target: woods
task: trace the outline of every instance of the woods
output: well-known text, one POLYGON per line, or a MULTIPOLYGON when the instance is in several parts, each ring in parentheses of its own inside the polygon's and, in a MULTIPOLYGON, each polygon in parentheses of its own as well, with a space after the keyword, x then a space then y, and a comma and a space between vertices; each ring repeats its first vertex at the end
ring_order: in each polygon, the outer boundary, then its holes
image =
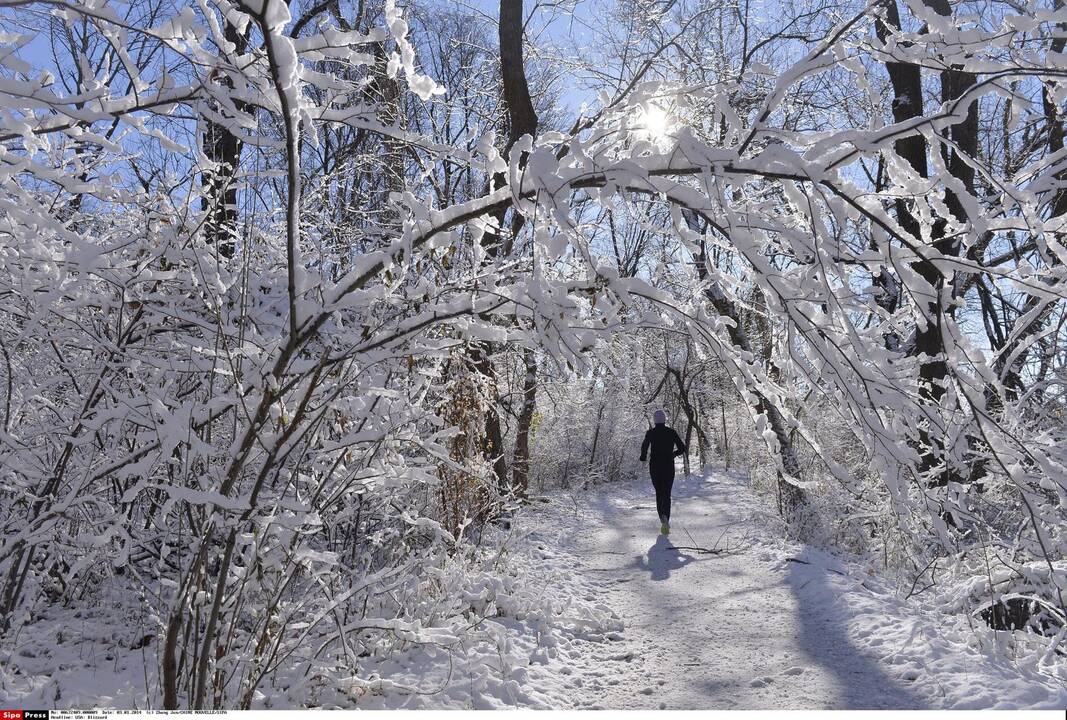
POLYGON ((686 472, 719 465, 743 470, 774 505, 794 539, 873 558, 903 597, 935 596, 954 612, 1041 636, 1041 654, 1055 660, 1067 631, 1067 427, 1065 423, 1067 10, 1061 2, 877 0, 868 4, 812 1, 763 13, 745 2, 621 0, 547 7, 506 0, 483 11, 446 2, 0 0, 0 646, 57 608, 130 603, 146 620, 145 704, 169 709, 258 708, 278 684, 341 686, 410 646, 454 648, 494 618, 566 614, 528 588, 508 531, 537 499, 642 474, 636 454, 653 408, 665 407, 690 450, 686 472))

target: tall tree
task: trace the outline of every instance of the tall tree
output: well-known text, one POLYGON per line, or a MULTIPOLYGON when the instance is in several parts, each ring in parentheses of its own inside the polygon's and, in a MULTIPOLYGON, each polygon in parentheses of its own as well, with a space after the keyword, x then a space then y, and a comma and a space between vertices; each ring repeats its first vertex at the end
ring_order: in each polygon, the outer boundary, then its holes
MULTIPOLYGON (((234 255, 237 244, 238 204, 238 185, 236 177, 239 168, 243 142, 226 121, 230 110, 212 102, 214 113, 203 118, 202 149, 210 165, 201 172, 201 181, 203 192, 200 208, 208 214, 205 226, 205 237, 207 242, 217 248, 219 255, 228 259, 234 255)), ((223 35, 225 41, 231 45, 229 52, 235 55, 243 55, 247 49, 250 26, 242 32, 234 25, 230 18, 222 13, 223 35)), ((215 72, 213 80, 228 89, 233 89, 233 80, 227 72, 215 72)), ((249 105, 237 98, 234 102, 234 110, 238 113, 246 112, 249 105)))
MULTIPOLYGON (((512 150, 518 140, 525 135, 536 136, 538 120, 529 89, 523 53, 524 25, 522 0, 501 0, 499 8, 499 29, 498 34, 503 98, 507 113, 507 137, 502 155, 510 162, 512 150)), ((528 483, 529 463, 529 435, 536 403, 537 354, 528 347, 523 352, 524 375, 515 451, 512 485, 519 495, 525 495, 528 483)), ((502 427, 498 402, 493 402, 487 410, 485 450, 487 459, 492 463, 494 476, 501 492, 506 493, 509 485, 502 427)), ((494 258, 511 254, 515 239, 521 231, 525 220, 520 212, 512 212, 510 228, 507 223, 509 213, 505 206, 493 213, 495 229, 482 236, 488 256, 494 258)), ((495 391, 497 385, 496 371, 493 365, 493 345, 487 342, 478 342, 473 349, 474 365, 495 391)), ((506 178, 501 172, 492 179, 497 188, 506 184, 506 178)))
MULTIPOLYGON (((962 477, 960 468, 954 465, 943 442, 947 434, 941 419, 941 405, 949 375, 946 357, 944 324, 952 320, 956 309, 945 297, 952 279, 931 258, 914 262, 914 269, 930 288, 916 294, 918 315, 914 341, 908 351, 919 358, 919 396, 927 414, 919 432, 920 458, 919 469, 930 486, 943 486, 962 477)), ((975 100, 966 104, 964 121, 950 125, 948 141, 939 143, 942 162, 967 195, 974 195, 974 171, 970 164, 977 154, 978 134, 978 104, 975 100)), ((885 63, 894 93, 892 108, 894 120, 899 123, 921 117, 924 111, 921 67, 915 63, 890 60, 885 63)), ((929 177, 926 139, 916 131, 894 142, 894 153, 907 163, 919 178, 929 177)), ((976 83, 976 75, 951 64, 939 73, 942 105, 952 105, 976 83)), ((963 247, 959 232, 947 233, 949 218, 938 217, 929 229, 930 244, 939 257, 958 257, 963 247)), ((898 223, 915 242, 923 243, 923 228, 912 207, 913 201, 898 196, 894 201, 898 223)), ((879 292, 879 304, 893 312, 899 300, 897 281, 884 267, 874 276, 879 292)), ((882 7, 883 15, 875 22, 876 31, 881 41, 901 30, 901 20, 895 0, 886 0, 882 7)), ((945 203, 954 221, 962 227, 969 221, 964 201, 953 187, 945 187, 945 203)), ((951 19, 953 11, 947 0, 924 0, 924 4, 939 16, 951 19)), ((891 349, 897 343, 891 336, 886 340, 891 349)))

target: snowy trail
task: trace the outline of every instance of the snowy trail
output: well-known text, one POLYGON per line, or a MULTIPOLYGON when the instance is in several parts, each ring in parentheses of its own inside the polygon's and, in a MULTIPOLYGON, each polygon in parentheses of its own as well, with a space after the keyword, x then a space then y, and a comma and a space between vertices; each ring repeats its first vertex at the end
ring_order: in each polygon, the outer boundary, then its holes
POLYGON ((652 491, 639 481, 605 486, 589 494, 576 514, 582 520, 569 530, 560 519, 538 529, 548 560, 572 576, 574 584, 612 609, 623 620, 625 648, 587 649, 572 671, 569 696, 575 706, 629 709, 839 709, 1025 706, 1061 707, 1065 696, 1043 678, 971 653, 960 630, 929 629, 874 579, 828 555, 782 539, 771 508, 760 508, 737 477, 681 478, 675 484, 671 538, 659 536, 652 491), (719 555, 672 549, 671 545, 730 549, 719 555))
POLYGON ((604 600, 624 618, 627 636, 637 644, 649 676, 642 686, 612 685, 597 703, 606 707, 752 709, 790 707, 817 708, 913 708, 925 706, 921 699, 894 683, 877 664, 858 653, 835 619, 834 607, 822 607, 819 576, 797 562, 783 572, 761 561, 739 518, 730 514, 730 493, 736 485, 680 478, 675 487, 671 538, 655 534, 657 526, 654 499, 598 493, 593 500, 590 533, 576 542, 575 549, 588 560, 594 584, 604 592, 604 600), (671 549, 672 545, 730 549, 721 555, 671 549))
MULTIPOLYGON (((355 666, 330 666, 332 681, 303 682, 309 664, 296 663, 256 700, 262 708, 467 709, 537 708, 690 709, 1067 708, 1067 667, 1034 661, 1047 652, 1047 640, 995 633, 929 594, 922 603, 901 601, 892 585, 859 559, 844 559, 787 539, 773 506, 758 499, 742 476, 713 474, 705 478, 678 478, 671 538, 660 537, 650 484, 643 477, 558 495, 547 504, 534 503, 521 512, 498 557, 498 575, 480 574, 478 563, 455 588, 481 609, 453 619, 467 630, 448 645, 410 643, 355 666), (724 550, 720 555, 675 548, 691 546, 724 550)), ((158 643, 135 595, 113 592, 103 595, 123 602, 48 608, 0 650, 0 704, 12 707, 143 707, 157 700, 158 643)))

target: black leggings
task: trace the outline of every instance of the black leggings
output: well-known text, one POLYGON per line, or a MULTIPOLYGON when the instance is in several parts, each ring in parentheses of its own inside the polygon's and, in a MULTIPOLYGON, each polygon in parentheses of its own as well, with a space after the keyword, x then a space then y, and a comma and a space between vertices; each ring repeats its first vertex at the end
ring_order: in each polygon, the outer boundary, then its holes
POLYGON ((669 469, 649 467, 652 481, 656 494, 657 511, 660 517, 665 520, 669 520, 671 508, 671 493, 674 480, 673 466, 669 469))

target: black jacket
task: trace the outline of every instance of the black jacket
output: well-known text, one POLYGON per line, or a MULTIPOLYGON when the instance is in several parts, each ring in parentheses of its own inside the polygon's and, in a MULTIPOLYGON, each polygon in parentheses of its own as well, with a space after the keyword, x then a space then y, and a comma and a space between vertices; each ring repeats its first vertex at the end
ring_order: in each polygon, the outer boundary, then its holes
POLYGON ((686 452, 687 448, 675 430, 663 424, 658 424, 653 428, 647 431, 642 444, 640 460, 645 461, 651 448, 651 464, 660 466, 665 465, 673 466, 673 458, 686 452))

